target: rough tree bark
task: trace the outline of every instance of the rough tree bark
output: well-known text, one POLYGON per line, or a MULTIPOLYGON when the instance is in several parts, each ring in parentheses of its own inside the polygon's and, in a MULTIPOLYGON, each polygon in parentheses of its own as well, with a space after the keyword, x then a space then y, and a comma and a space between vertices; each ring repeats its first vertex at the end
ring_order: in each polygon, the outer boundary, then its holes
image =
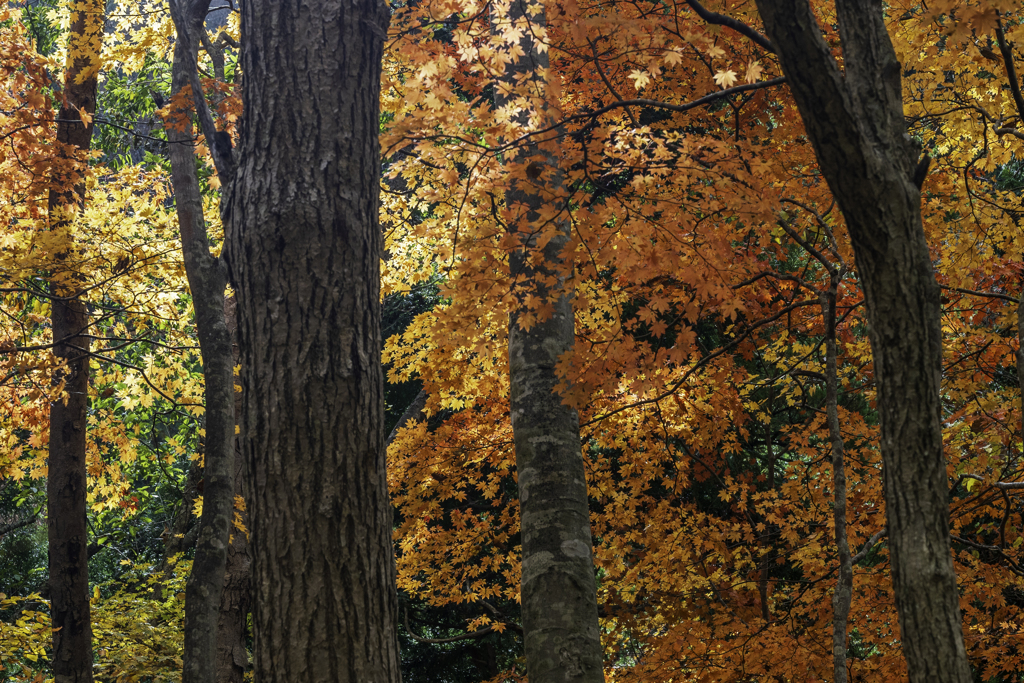
POLYGON ((227 205, 229 264, 237 298, 243 393, 242 441, 247 470, 246 498, 252 522, 255 676, 261 683, 399 682, 395 569, 391 538, 391 511, 385 475, 383 376, 380 360, 379 260, 383 249, 378 219, 380 165, 379 132, 379 81, 389 10, 383 0, 281 0, 242 3, 243 116, 240 124, 239 165, 227 205))
POLYGON ((53 672, 56 683, 86 683, 92 681, 92 652, 88 574, 86 433, 89 377, 89 314, 82 296, 82 281, 75 271, 75 252, 70 229, 86 198, 83 164, 71 158, 75 152, 89 149, 94 127, 91 117, 95 112, 99 56, 102 44, 105 4, 102 0, 82 0, 72 4, 63 92, 57 128, 57 142, 65 147, 58 152, 65 160, 56 171, 48 202, 50 230, 61 234, 66 246, 57 256, 58 266, 51 278, 51 325, 55 356, 64 360, 64 366, 55 374, 54 383, 63 384, 63 395, 51 404, 47 494, 50 598, 53 635, 53 672), (88 114, 88 122, 83 122, 81 112, 88 114))
MULTIPOLYGON (((182 683, 215 683, 216 675, 218 621, 226 570, 228 538, 233 507, 235 444, 234 387, 232 341, 225 319, 224 296, 227 280, 227 270, 223 260, 211 254, 202 207, 202 202, 194 157, 192 127, 190 122, 185 128, 171 124, 167 126, 174 192, 185 266, 194 307, 205 382, 205 435, 203 507, 192 570, 186 587, 183 670, 182 683)), ((172 0, 170 6, 177 33, 172 76, 172 95, 191 86, 198 117, 208 138, 216 138, 212 120, 199 86, 196 55, 210 0, 172 0)), ((218 170, 223 176, 231 171, 218 158, 218 170)))
MULTIPOLYGON (((248 539, 244 532, 234 529, 231 535, 227 556, 226 570, 218 620, 216 679, 217 683, 242 683, 250 665, 246 648, 246 624, 252 605, 251 577, 248 539)), ((242 456, 239 450, 233 466, 235 491, 240 495, 244 485, 242 456)), ((243 514, 243 523, 248 524, 247 519, 243 514)))
POLYGON ((876 378, 892 575, 904 651, 911 682, 967 683, 972 679, 964 645, 948 526, 948 484, 942 448, 940 413, 941 338, 939 289, 934 276, 921 221, 919 180, 927 165, 918 163, 919 150, 907 135, 902 106, 900 67, 886 31, 880 0, 836 0, 845 69, 836 64, 807 0, 756 0, 768 35, 778 54, 823 173, 846 218, 865 295, 876 378))
MULTIPOLYGON (((514 160, 527 165, 525 181, 512 181, 504 199, 514 218, 508 228, 516 234, 524 248, 510 254, 510 268, 520 303, 509 319, 510 405, 518 477, 522 546, 521 604, 527 670, 531 683, 596 682, 604 681, 586 477, 580 443, 578 414, 555 392, 559 378, 555 364, 574 347, 574 293, 560 254, 570 240, 568 220, 558 218, 557 232, 543 248, 543 262, 531 262, 530 255, 536 253, 542 232, 550 232, 538 217, 542 206, 558 199, 563 176, 555 152, 530 143, 519 149, 514 160), (526 295, 557 296, 551 318, 524 328, 519 321, 529 310, 525 303, 526 295), (555 288, 543 283, 557 281, 555 288)), ((520 46, 525 54, 508 67, 496 92, 496 106, 507 105, 509 92, 521 82, 534 91, 533 101, 543 119, 550 118, 546 109, 547 86, 542 75, 548 71, 548 53, 539 49, 533 31, 525 31, 520 46)), ((494 21, 515 21, 527 18, 533 26, 544 22, 543 10, 530 14, 525 0, 512 0, 507 16, 492 15, 494 21)))
MULTIPOLYGON (((217 683, 242 683, 249 664, 246 648, 246 621, 252 606, 251 571, 248 536, 237 529, 232 529, 228 551, 225 581, 220 610, 217 643, 217 683)), ((244 467, 240 438, 236 435, 233 469, 234 495, 242 495, 244 487, 244 467)), ((224 305, 226 321, 233 340, 237 339, 236 301, 234 297, 226 298, 224 305)), ((234 395, 236 422, 241 413, 241 393, 237 390, 234 395)), ((248 528, 249 523, 247 511, 236 511, 241 517, 242 524, 248 528)), ((233 343, 233 360, 237 365, 239 353, 237 343, 233 343)))
POLYGON ((834 530, 838 553, 839 569, 836 587, 833 597, 833 659, 834 679, 835 683, 845 683, 849 679, 847 661, 847 632, 853 585, 853 566, 849 543, 847 525, 847 506, 848 498, 845 471, 845 448, 838 412, 837 329, 837 310, 838 286, 845 273, 845 266, 836 267, 830 263, 825 264, 829 271, 829 288, 821 294, 823 315, 825 320, 826 376, 826 417, 831 445, 834 493, 834 530))

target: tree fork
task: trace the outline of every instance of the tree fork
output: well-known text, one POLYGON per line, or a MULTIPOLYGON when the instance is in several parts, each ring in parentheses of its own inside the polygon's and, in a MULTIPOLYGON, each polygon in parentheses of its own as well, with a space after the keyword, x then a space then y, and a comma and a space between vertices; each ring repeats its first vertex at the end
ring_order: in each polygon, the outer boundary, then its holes
MULTIPOLYGON (((186 587, 183 670, 182 683, 214 683, 217 679, 217 635, 227 565, 229 537, 234 497, 235 421, 234 360, 232 353, 232 338, 226 322, 224 293, 227 283, 227 271, 223 260, 213 255, 210 250, 193 150, 192 126, 183 130, 167 127, 176 208, 186 271, 196 317, 196 326, 203 363, 206 425, 204 463, 203 507, 192 570, 186 587)), ((172 0, 170 7, 177 32, 172 75, 172 93, 177 94, 187 87, 192 88, 197 115, 208 138, 216 134, 198 79, 196 55, 210 0, 172 0)), ((218 166, 223 181, 229 182, 231 169, 218 166)))

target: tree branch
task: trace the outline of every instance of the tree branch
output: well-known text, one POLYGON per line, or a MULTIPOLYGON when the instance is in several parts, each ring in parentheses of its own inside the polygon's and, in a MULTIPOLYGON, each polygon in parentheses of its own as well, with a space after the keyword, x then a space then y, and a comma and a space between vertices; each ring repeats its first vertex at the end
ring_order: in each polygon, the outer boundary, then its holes
POLYGON ((180 57, 187 62, 181 66, 187 70, 198 120, 223 186, 230 185, 234 175, 235 164, 230 137, 226 132, 218 131, 207 103, 199 77, 196 40, 204 33, 204 20, 210 1, 190 2, 186 0, 171 0, 170 7, 172 18, 180 41, 184 44, 185 48, 180 57))
POLYGON ((494 625, 483 628, 473 632, 446 638, 429 638, 423 637, 415 633, 411 628, 408 617, 408 610, 406 607, 403 611, 403 622, 407 632, 415 641, 423 643, 434 644, 440 644, 456 642, 467 640, 476 639, 495 631, 494 625))
POLYGON ((715 12, 710 11, 705 8, 696 0, 686 0, 687 4, 705 21, 711 24, 723 25, 745 36, 769 52, 775 53, 775 50, 768 38, 748 25, 734 18, 715 12))
POLYGON ((940 289, 948 291, 953 291, 976 296, 1001 299, 1017 304, 1019 299, 1008 295, 994 292, 990 292, 971 290, 962 288, 943 286, 940 285, 940 289))
POLYGON ((855 565, 865 558, 872 548, 883 538, 887 536, 887 530, 884 529, 877 532, 870 537, 861 550, 851 558, 851 564, 855 565))
POLYGON ((996 11, 997 22, 996 23, 996 32, 997 40, 1007 73, 1009 84, 1017 110, 1018 115, 1024 121, 1024 97, 1021 92, 1020 86, 1016 72, 1011 48, 1007 41, 1000 16, 998 11, 996 11))
POLYGON ((29 516, 23 519, 0 526, 0 538, 11 532, 29 525, 36 521, 41 511, 41 507, 29 516))

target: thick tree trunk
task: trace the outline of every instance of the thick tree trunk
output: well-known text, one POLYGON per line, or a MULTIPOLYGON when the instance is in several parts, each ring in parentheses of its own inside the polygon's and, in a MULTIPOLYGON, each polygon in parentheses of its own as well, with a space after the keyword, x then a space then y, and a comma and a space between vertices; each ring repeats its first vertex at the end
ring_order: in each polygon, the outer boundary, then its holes
MULTIPOLYGON (((193 150, 192 125, 183 130, 169 126, 167 130, 177 213, 185 266, 194 307, 205 382, 205 435, 203 507, 192 570, 186 588, 183 671, 182 683, 215 683, 217 670, 217 631, 226 570, 228 537, 233 509, 235 444, 234 387, 232 341, 225 319, 224 296, 227 280, 225 263, 210 252, 193 150)), ((177 0, 170 3, 177 32, 171 88, 174 94, 191 85, 200 120, 209 115, 197 84, 195 54, 210 0, 177 0)))
MULTIPOLYGON (((517 152, 516 161, 529 162, 525 180, 511 182, 504 200, 514 218, 509 226, 525 248, 510 255, 510 267, 520 302, 509 321, 510 403, 518 478, 522 548, 521 604, 527 670, 531 683, 603 682, 603 653, 600 638, 587 487, 576 410, 564 404, 556 389, 559 378, 555 364, 575 346, 573 296, 560 255, 570 239, 568 219, 560 220, 557 234, 543 247, 543 262, 531 261, 530 256, 536 253, 540 233, 548 227, 539 223, 539 212, 545 202, 564 201, 557 195, 563 179, 555 153, 530 144, 517 152), (551 318, 525 326, 520 324, 523 315, 532 313, 524 302, 531 293, 543 298, 556 297, 551 318), (554 288, 543 283, 558 282, 554 288)), ((535 102, 543 102, 548 89, 542 75, 549 67, 546 51, 541 51, 529 31, 519 44, 526 54, 508 68, 502 80, 509 89, 525 81, 534 92, 535 102)), ((513 21, 528 14, 525 0, 513 0, 507 19, 513 21)), ((500 107, 508 103, 499 86, 495 104, 500 107)), ((543 25, 544 15, 530 13, 529 22, 543 25)))
MULTIPOLYGON (((49 581, 53 635, 53 672, 56 683, 83 683, 92 681, 92 651, 88 575, 86 434, 89 378, 89 315, 81 294, 81 279, 75 271, 75 254, 70 228, 85 199, 84 172, 79 162, 67 159, 69 165, 56 171, 54 182, 59 189, 50 190, 48 205, 51 230, 62 234, 66 247, 57 256, 58 266, 51 279, 51 324, 55 355, 66 361, 53 380, 63 384, 63 396, 51 404, 48 473, 48 513, 49 581)), ((64 92, 57 130, 58 143, 68 146, 61 155, 89 149, 93 131, 92 119, 84 124, 79 113, 95 114, 97 78, 106 4, 101 0, 83 0, 72 9, 64 92)))
POLYGON ((241 123, 238 174, 230 190, 228 258, 237 297, 243 392, 242 444, 248 470, 246 498, 252 521, 255 659, 256 679, 264 683, 391 682, 400 680, 396 626, 397 606, 390 505, 385 475, 383 376, 380 359, 379 261, 382 249, 378 215, 380 165, 379 132, 379 81, 389 10, 381 0, 280 0, 242 4, 243 119, 241 123))
POLYGON ((846 218, 866 299, 876 380, 892 574, 903 647, 912 682, 968 682, 972 678, 965 652, 948 528, 948 484, 942 448, 940 409, 941 342, 939 293, 921 223, 919 187, 913 183, 919 152, 908 136, 903 116, 900 67, 887 34, 879 0, 836 0, 844 58, 844 71, 834 61, 807 0, 758 0, 757 4, 799 108, 822 171, 846 218))

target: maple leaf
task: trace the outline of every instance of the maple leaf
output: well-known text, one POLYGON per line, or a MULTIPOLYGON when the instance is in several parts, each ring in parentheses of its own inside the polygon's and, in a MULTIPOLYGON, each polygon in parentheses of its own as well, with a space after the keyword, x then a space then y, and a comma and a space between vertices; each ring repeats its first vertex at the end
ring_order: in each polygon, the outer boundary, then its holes
POLYGON ((992 33, 997 29, 999 15, 996 9, 990 7, 975 11, 967 16, 967 22, 971 24, 979 36, 992 33))
POLYGON ((664 63, 669 66, 675 66, 681 63, 683 59, 683 56, 679 50, 673 49, 665 52, 662 58, 664 63))
POLYGON ((438 63, 435 61, 431 61, 424 64, 419 71, 418 78, 422 80, 426 80, 433 76, 438 76, 438 63))
POLYGON ((737 81, 737 73, 731 70, 720 70, 714 74, 714 79, 717 84, 724 89, 733 86, 737 81))
POLYGON ((763 72, 763 68, 758 60, 753 60, 748 66, 744 78, 744 82, 751 84, 759 81, 763 72))
POLYGON ((650 82, 650 74, 644 71, 638 70, 633 70, 628 77, 634 80, 634 86, 638 91, 645 87, 650 82))

